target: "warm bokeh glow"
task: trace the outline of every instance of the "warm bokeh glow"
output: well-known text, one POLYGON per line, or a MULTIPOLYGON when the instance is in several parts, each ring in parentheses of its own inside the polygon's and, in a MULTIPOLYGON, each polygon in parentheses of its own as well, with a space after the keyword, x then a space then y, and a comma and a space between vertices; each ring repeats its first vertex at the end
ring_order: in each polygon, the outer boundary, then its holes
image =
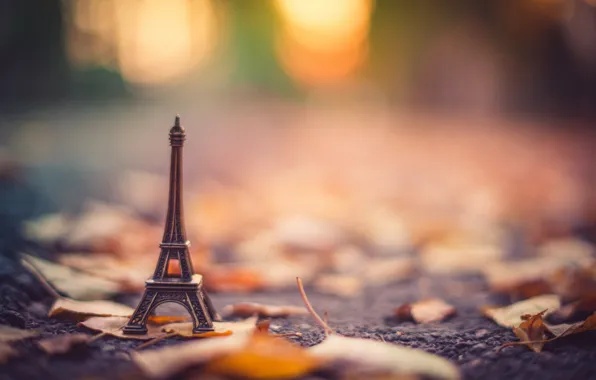
POLYGON ((93 65, 110 66, 114 58, 114 45, 116 37, 115 11, 116 9, 115 0, 106 0, 102 1, 90 0, 76 0, 71 2, 71 15, 69 32, 67 34, 67 51, 71 62, 76 65, 81 66, 93 65))
POLYGON ((365 37, 368 29, 369 19, 372 4, 370 0, 328 0, 324 1, 278 0, 278 7, 286 25, 284 25, 285 30, 294 40, 314 49, 337 48, 337 44, 348 45, 359 42, 365 37))
POLYGON ((276 4, 283 22, 283 29, 278 44, 278 55, 283 66, 291 77, 297 81, 309 85, 322 85, 339 83, 350 76, 363 62, 367 51, 366 39, 368 34, 370 18, 373 4, 371 0, 335 0, 321 1, 277 0, 276 4))
POLYGON ((119 65, 124 76, 132 82, 145 84, 160 83, 176 79, 190 72, 205 56, 210 49, 213 39, 212 31, 213 27, 213 10, 208 0, 196 0, 191 3, 187 0, 173 0, 166 2, 159 0, 144 0, 134 2, 128 1, 121 4, 118 18, 119 34, 119 65))
POLYGON ((212 50, 217 39, 216 33, 217 29, 215 13, 211 0, 173 0, 165 2, 160 0, 80 0, 73 2, 72 27, 68 37, 68 43, 71 59, 76 63, 85 65, 92 64, 104 65, 110 62, 119 69, 127 81, 135 84, 148 85, 163 84, 180 79, 198 66, 212 50))
POLYGON ((320 85, 340 83, 347 78, 361 65, 365 58, 366 48, 366 44, 350 44, 339 49, 310 49, 296 41, 287 38, 283 43, 278 46, 278 53, 282 65, 290 76, 295 79, 308 85, 320 85))

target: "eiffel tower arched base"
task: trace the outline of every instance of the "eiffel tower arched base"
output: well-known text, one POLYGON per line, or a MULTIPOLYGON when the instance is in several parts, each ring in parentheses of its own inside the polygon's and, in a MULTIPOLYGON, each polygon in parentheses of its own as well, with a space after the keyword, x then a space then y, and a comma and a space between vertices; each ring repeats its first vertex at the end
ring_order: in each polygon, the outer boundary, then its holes
POLYGON ((193 326, 193 333, 197 333, 213 331, 213 320, 218 320, 219 316, 215 311, 208 296, 204 291, 202 287, 202 276, 193 274, 191 282, 181 282, 179 278, 165 278, 161 280, 150 280, 146 281, 146 288, 142 298, 135 311, 131 317, 128 323, 123 329, 124 334, 135 334, 142 335, 147 333, 146 323, 148 318, 156 307, 164 303, 173 302, 182 305, 188 312, 192 318, 193 326))

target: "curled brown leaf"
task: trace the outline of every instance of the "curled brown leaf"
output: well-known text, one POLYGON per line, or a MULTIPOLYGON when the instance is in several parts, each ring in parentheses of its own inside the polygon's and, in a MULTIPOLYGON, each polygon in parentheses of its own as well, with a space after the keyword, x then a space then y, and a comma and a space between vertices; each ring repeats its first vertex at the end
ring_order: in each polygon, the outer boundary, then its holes
POLYGON ((412 320, 418 323, 428 323, 442 321, 456 314, 456 310, 453 306, 442 300, 437 298, 432 298, 424 300, 416 302, 403 304, 395 310, 395 316, 401 320, 412 320))
POLYGON ((308 310, 303 307, 288 305, 284 306, 270 305, 248 302, 235 303, 237 304, 228 305, 223 308, 223 314, 227 316, 232 316, 249 317, 255 315, 272 318, 279 317, 285 317, 293 315, 301 315, 308 314, 308 310))

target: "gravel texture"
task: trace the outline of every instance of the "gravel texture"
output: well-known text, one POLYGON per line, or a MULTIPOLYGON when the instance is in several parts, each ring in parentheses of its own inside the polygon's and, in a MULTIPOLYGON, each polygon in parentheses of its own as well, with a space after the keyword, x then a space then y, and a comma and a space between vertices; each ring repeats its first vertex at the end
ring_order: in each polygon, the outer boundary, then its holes
MULTIPOLYGON (((481 277, 428 277, 376 288, 369 288, 359 297, 347 298, 318 294, 307 288, 307 294, 316 310, 329 312, 329 325, 342 335, 379 340, 421 349, 447 358, 459 366, 465 379, 587 379, 596 377, 596 333, 588 333, 560 340, 547 345, 544 352, 537 354, 523 347, 509 347, 498 353, 494 350, 507 341, 515 340, 513 333, 482 317, 478 310, 481 305, 508 302, 490 295, 481 277), (391 318, 392 310, 400 304, 430 295, 441 297, 456 306, 458 314, 445 322, 420 325, 409 322, 399 322, 391 318)), ((106 337, 93 342, 88 346, 60 356, 46 357, 35 344, 36 338, 14 344, 20 355, 0 367, 0 379, 141 379, 141 375, 128 358, 128 352, 141 342, 106 337)), ((78 331, 89 332, 71 323, 50 320, 44 315, 52 299, 37 282, 10 259, 0 256, 0 323, 14 326, 40 329, 42 337, 78 331)), ((212 298, 216 307, 220 309, 227 304, 242 301, 249 301, 273 304, 289 304, 300 305, 302 301, 297 290, 246 294, 213 294, 212 298)), ((272 327, 278 332, 300 331, 304 337, 292 339, 306 347, 321 342, 324 337, 322 330, 310 316, 272 319, 272 327)), ((171 338, 158 343, 154 347, 178 343, 181 338, 171 338)), ((128 297, 119 300, 134 305, 137 299, 128 297)), ((325 374, 320 374, 315 378, 326 378, 325 374)))

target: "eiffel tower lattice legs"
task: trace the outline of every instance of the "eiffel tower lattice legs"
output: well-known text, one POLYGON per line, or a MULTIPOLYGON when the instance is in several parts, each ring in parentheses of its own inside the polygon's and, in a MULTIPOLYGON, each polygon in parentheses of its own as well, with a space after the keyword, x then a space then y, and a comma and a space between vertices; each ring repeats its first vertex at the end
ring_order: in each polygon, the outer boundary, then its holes
POLYGON ((145 292, 140 302, 123 331, 126 334, 138 334, 142 335, 147 333, 146 323, 153 310, 160 305, 167 302, 173 302, 182 305, 191 316, 193 323, 193 332, 196 333, 213 330, 213 320, 220 319, 209 298, 202 287, 202 277, 194 273, 189 248, 191 243, 187 239, 183 215, 182 196, 182 167, 183 147, 186 136, 185 130, 180 123, 180 118, 177 116, 169 134, 171 149, 168 207, 163 237, 160 247, 160 255, 152 278, 146 281, 145 292), (178 260, 180 268, 180 275, 175 275, 168 272, 168 265, 173 260, 178 260))
POLYGON ((147 333, 146 323, 148 318, 153 310, 163 303, 172 302, 177 303, 185 307, 185 308, 191 316, 193 323, 193 333, 197 333, 209 331, 213 331, 213 319, 218 315, 212 315, 211 310, 205 302, 207 295, 204 293, 200 282, 194 279, 189 283, 157 283, 150 280, 147 282, 146 289, 141 300, 126 326, 122 329, 125 334, 138 334, 142 335, 147 333))

